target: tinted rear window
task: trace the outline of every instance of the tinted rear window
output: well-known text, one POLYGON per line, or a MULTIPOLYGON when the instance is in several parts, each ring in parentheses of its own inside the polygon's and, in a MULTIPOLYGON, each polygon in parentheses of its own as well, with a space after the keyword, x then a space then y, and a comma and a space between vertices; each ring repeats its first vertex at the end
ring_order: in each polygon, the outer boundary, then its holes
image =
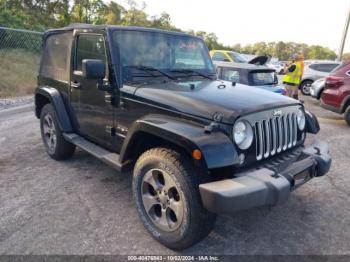
POLYGON ((275 73, 270 71, 263 71, 259 72, 251 72, 249 76, 250 76, 250 79, 251 85, 257 86, 262 85, 271 85, 275 83, 275 73))
POLYGON ((240 74, 238 70, 229 68, 222 68, 221 73, 221 79, 227 81, 238 83, 240 83, 240 74))
POLYGON ((317 71, 326 72, 330 72, 338 66, 338 64, 328 63, 324 63, 326 64, 313 64, 309 66, 312 69, 317 71))
POLYGON ((56 80, 67 81, 69 80, 69 65, 71 49, 72 39, 72 32, 67 32, 65 33, 49 35, 47 39, 46 38, 42 61, 39 74, 42 76, 51 78, 56 80))

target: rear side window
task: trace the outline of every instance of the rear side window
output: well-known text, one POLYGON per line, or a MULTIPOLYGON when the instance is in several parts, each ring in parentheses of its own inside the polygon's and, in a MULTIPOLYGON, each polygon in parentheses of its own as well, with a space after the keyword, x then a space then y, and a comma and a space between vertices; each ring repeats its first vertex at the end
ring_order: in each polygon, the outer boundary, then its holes
POLYGON ((219 52, 215 52, 212 58, 213 61, 228 61, 227 57, 223 54, 219 52))
POLYGON ((65 81, 69 81, 69 69, 71 49, 72 39, 72 32, 65 32, 67 33, 55 34, 50 36, 46 39, 45 44, 42 61, 39 74, 41 76, 51 78, 56 80, 65 81))
POLYGON ((259 72, 251 72, 250 75, 251 81, 253 86, 266 85, 273 85, 275 82, 276 81, 275 76, 275 72, 267 71, 263 71, 259 72))
POLYGON ((327 63, 323 64, 313 64, 309 66, 312 69, 317 71, 326 72, 330 72, 338 66, 338 64, 332 64, 327 63))
POLYGON ((101 35, 96 35, 82 34, 78 36, 77 41, 76 55, 75 56, 74 70, 81 71, 82 69, 82 60, 87 59, 96 59, 101 60, 105 62, 106 60, 106 56, 104 43, 103 38, 101 35))
POLYGON ((221 79, 227 81, 238 83, 240 82, 240 74, 238 70, 226 68, 222 68, 221 73, 221 79))

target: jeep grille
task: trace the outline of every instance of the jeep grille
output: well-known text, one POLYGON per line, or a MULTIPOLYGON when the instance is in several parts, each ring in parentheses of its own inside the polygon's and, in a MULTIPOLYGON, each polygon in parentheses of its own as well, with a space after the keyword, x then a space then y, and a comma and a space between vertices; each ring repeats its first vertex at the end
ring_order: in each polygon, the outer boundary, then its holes
POLYGON ((290 113, 280 116, 271 118, 258 121, 255 124, 256 152, 256 159, 259 160, 269 157, 286 150, 296 145, 297 141, 297 134, 298 130, 297 123, 297 118, 296 113, 290 113))

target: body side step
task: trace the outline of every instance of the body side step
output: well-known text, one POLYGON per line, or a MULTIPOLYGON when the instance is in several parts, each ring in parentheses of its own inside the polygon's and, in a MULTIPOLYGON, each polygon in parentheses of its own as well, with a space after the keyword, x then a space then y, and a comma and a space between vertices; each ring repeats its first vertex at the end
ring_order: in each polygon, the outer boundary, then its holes
POLYGON ((123 165, 120 161, 119 154, 111 152, 93 143, 78 135, 74 133, 63 133, 64 138, 71 143, 82 149, 87 152, 104 162, 112 166, 118 170, 118 171, 122 171, 123 167, 123 165))

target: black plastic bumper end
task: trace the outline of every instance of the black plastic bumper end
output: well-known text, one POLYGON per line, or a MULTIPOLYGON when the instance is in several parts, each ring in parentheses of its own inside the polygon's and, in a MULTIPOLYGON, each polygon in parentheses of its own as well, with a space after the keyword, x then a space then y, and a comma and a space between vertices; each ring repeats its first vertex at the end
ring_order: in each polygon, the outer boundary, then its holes
POLYGON ((261 206, 275 205, 285 202, 292 190, 304 184, 315 176, 323 176, 329 171, 331 164, 331 157, 329 153, 328 145, 324 142, 316 141, 313 145, 303 150, 302 157, 294 162, 282 171, 278 173, 267 168, 262 168, 248 172, 235 174, 235 178, 202 184, 199 187, 202 200, 204 207, 212 212, 222 214, 230 214, 240 210, 248 209, 261 206))

